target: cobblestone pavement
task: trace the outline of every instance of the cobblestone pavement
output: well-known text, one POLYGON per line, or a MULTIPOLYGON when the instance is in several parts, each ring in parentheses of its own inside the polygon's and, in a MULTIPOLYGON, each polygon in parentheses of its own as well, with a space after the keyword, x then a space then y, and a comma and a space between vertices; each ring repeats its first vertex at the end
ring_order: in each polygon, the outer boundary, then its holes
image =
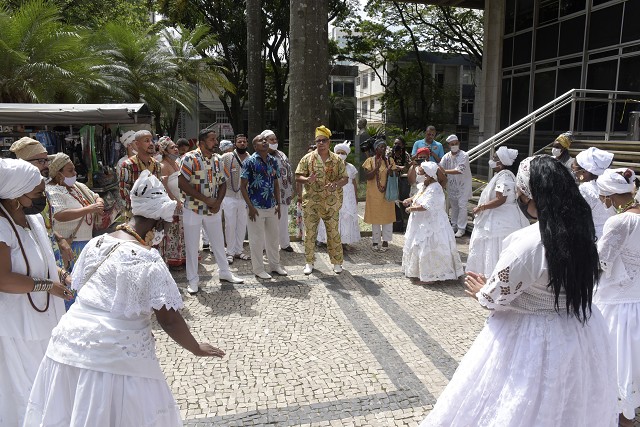
MULTIPOLYGON (((345 271, 339 275, 333 274, 325 249, 317 249, 314 274, 307 276, 303 274, 304 257, 301 243, 292 243, 296 253, 281 252, 282 262, 290 275, 263 282, 251 274, 250 261, 235 260, 231 269, 245 279, 245 284, 235 285, 219 282, 212 253, 204 252, 201 268, 202 291, 196 296, 185 295, 183 314, 196 338, 220 347, 228 353, 223 359, 197 358, 176 344, 155 324, 157 351, 168 382, 180 407, 185 426, 415 426, 430 410, 483 324, 486 314, 476 302, 464 295, 462 282, 454 281, 428 286, 414 284, 403 276, 401 266, 403 235, 395 234, 389 252, 383 253, 371 251, 371 240, 367 237, 345 254, 345 271)), ((183 292, 186 286, 185 272, 173 272, 183 292)), ((464 260, 469 235, 457 240, 464 260)))

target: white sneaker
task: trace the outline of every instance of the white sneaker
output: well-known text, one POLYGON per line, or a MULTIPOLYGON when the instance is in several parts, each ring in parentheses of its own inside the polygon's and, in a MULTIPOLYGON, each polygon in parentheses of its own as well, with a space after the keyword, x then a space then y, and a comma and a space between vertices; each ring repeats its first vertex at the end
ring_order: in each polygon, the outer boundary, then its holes
POLYGON ((189 283, 187 287, 187 292, 191 295, 195 295, 197 292, 198 294, 199 288, 198 283, 193 284, 189 283))
POLYGON ((260 279, 267 280, 268 280, 272 278, 272 276, 264 271, 254 275, 260 279))
POLYGON ((455 237, 457 238, 461 237, 465 235, 465 230, 463 229, 457 229, 459 230, 455 233, 455 237))
POLYGON ((235 284, 239 284, 244 282, 244 280, 236 276, 230 272, 226 272, 228 273, 221 273, 219 274, 219 278, 221 282, 227 282, 235 284))
POLYGON ((336 274, 340 274, 343 270, 343 269, 342 265, 338 264, 335 264, 333 270, 336 274))
POLYGON ((285 269, 280 266, 276 266, 278 267, 272 269, 271 272, 274 273, 274 272, 281 276, 287 276, 288 274, 288 273, 285 269))
POLYGON ((303 272, 306 275, 310 275, 312 272, 314 267, 313 264, 310 264, 306 263, 303 272))

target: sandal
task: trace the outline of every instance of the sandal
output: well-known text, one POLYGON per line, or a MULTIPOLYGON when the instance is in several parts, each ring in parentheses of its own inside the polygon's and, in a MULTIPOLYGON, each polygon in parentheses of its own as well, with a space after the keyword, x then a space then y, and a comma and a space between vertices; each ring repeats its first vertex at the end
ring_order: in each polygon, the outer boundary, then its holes
POLYGON ((234 257, 232 255, 228 255, 226 256, 228 263, 228 264, 232 264, 234 260, 234 257))
POLYGON ((243 253, 241 253, 234 256, 237 258, 246 261, 251 260, 251 256, 247 254, 243 253))

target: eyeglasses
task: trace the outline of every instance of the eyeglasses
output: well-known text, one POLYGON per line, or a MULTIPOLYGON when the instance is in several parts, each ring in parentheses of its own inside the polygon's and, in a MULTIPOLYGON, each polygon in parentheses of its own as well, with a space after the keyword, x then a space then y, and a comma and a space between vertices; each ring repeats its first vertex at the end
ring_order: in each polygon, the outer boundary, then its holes
POLYGON ((330 140, 327 138, 323 138, 321 139, 317 139, 315 140, 316 144, 326 143, 330 140))
POLYGON ((49 159, 47 158, 43 158, 41 159, 33 159, 28 161, 31 162, 36 162, 40 164, 40 165, 44 165, 50 163, 49 159))

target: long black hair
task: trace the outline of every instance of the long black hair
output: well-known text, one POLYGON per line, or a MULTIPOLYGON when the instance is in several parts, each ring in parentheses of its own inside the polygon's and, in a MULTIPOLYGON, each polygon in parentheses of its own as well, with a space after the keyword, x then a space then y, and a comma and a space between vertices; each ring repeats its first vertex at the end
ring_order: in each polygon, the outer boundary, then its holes
POLYGON ((532 196, 537 208, 539 227, 549 270, 549 287, 553 289, 555 297, 555 308, 559 312, 559 295, 563 289, 566 296, 566 310, 568 314, 573 314, 584 324, 590 316, 593 289, 599 278, 599 259, 595 242, 596 238, 591 209, 580 193, 574 179, 564 165, 551 156, 539 156, 531 161, 530 187, 532 196))

